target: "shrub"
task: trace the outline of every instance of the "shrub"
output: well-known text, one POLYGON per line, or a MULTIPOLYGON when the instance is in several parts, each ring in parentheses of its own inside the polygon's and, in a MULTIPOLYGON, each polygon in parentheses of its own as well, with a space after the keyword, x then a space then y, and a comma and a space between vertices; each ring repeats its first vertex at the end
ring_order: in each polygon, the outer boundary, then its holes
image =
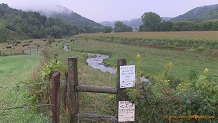
MULTIPOLYGON (((209 69, 205 67, 204 73, 200 74, 195 70, 191 70, 189 80, 185 82, 174 79, 168 80, 169 76, 168 74, 170 70, 173 66, 173 62, 169 62, 166 66, 166 70, 161 74, 153 78, 147 83, 143 83, 137 82, 136 86, 128 89, 127 93, 128 97, 136 106, 136 122, 156 123, 160 123, 167 122, 170 115, 171 116, 216 116, 218 115, 218 102, 217 104, 218 96, 218 86, 217 81, 213 79, 209 73, 209 69), (177 84, 173 81, 181 82, 177 84), (171 83, 174 83, 174 86, 171 86, 171 83)), ((218 118, 214 117, 212 118, 197 119, 195 118, 173 119, 170 121, 181 122, 185 122, 189 123, 190 122, 199 120, 203 122, 211 122, 213 123, 218 122, 218 118)), ((137 65, 140 63, 139 55, 137 55, 138 62, 137 65)), ((140 70, 135 70, 138 71, 140 70)))

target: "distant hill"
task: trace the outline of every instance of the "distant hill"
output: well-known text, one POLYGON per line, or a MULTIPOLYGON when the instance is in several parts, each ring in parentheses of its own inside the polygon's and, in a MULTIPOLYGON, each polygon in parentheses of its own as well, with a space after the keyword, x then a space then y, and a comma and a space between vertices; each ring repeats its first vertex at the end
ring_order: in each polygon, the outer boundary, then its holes
POLYGON ((50 10, 38 10, 39 13, 48 17, 51 17, 66 20, 64 21, 68 22, 72 24, 75 24, 85 26, 101 26, 100 24, 94 21, 84 17, 74 12, 69 9, 59 5, 56 5, 55 8, 54 8, 50 10))
MULTIPOLYGON (((137 19, 127 20, 126 20, 121 21, 128 26, 134 27, 132 28, 138 27, 143 24, 142 19, 140 18, 135 18, 137 19)), ((116 21, 104 21, 100 23, 101 25, 114 27, 114 25, 116 21)), ((171 19, 171 17, 161 17, 163 21, 164 20, 167 21, 171 19)))
POLYGON ((184 14, 177 17, 171 19, 170 21, 173 22, 187 21, 191 21, 200 22, 207 20, 211 20, 218 19, 218 4, 214 4, 216 5, 212 5, 197 7, 189 11, 184 14))
POLYGON ((47 12, 51 12, 49 17, 42 15, 38 12, 34 11, 24 11, 12 8, 7 5, 8 4, 3 4, 0 4, 0 42, 4 42, 10 39, 31 37, 32 38, 46 38, 47 36, 51 36, 55 38, 61 38, 64 36, 69 36, 76 35, 80 33, 85 33, 102 32, 102 26, 99 24, 93 21, 76 14, 69 10, 65 8, 61 7, 55 11, 49 11, 47 12), (57 18, 60 17, 65 18, 65 20, 57 18), (76 22, 70 22, 71 19, 76 22), (59 16, 57 17, 51 17, 52 16, 59 16), (17 35, 21 35, 22 36, 17 36, 17 35), (59 10, 61 9, 62 11, 59 10), (68 21, 66 20, 69 19, 68 21))
MULTIPOLYGON (((142 25, 142 20, 139 18, 135 19, 129 20, 124 20, 120 21, 122 22, 126 25, 133 27, 137 27, 141 25, 142 25)), ((101 25, 106 26, 110 26, 114 28, 116 21, 104 21, 100 23, 101 25)))

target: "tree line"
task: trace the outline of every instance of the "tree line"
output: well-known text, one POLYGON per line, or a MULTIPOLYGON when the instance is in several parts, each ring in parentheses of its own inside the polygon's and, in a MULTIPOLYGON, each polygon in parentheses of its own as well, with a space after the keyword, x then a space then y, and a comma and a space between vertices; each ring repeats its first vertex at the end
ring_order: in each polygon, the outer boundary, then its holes
MULTIPOLYGON (((0 4, 0 32, 7 32, 7 30, 13 31, 19 34, 26 34, 31 37, 34 38, 44 38, 48 36, 49 35, 55 38, 60 38, 63 36, 70 36, 75 35, 81 33, 85 33, 102 32, 103 28, 103 26, 99 25, 95 25, 91 26, 83 25, 72 24, 61 19, 49 17, 48 19, 45 15, 40 15, 40 13, 31 11, 24 11, 11 8, 6 4, 0 4)), ((6 41, 8 35, 5 33, 1 33, 0 36, 0 41, 6 41)))
MULTIPOLYGON (((200 22, 188 21, 174 22, 166 21, 162 21, 161 17, 157 14, 152 12, 145 12, 141 17, 143 23, 140 27, 139 25, 139 31, 217 31, 218 29, 218 20, 208 20, 200 22)), ((114 32, 132 32, 133 30, 133 28, 124 24, 120 21, 116 21, 114 29, 112 27, 108 26, 106 26, 104 27, 103 32, 108 33, 112 32, 114 30, 114 32)))
POLYGON ((141 16, 143 23, 144 24, 139 27, 139 31, 213 31, 218 30, 218 20, 209 20, 203 21, 199 23, 192 21, 175 22, 163 21, 162 21, 160 16, 158 14, 151 12, 146 12, 141 16))
POLYGON ((104 26, 103 31, 105 33, 111 33, 112 31, 117 32, 132 32, 133 30, 134 29, 130 26, 128 26, 121 21, 117 21, 116 20, 114 29, 110 26, 104 26))
MULTIPOLYGON (((56 38, 60 38, 64 36, 69 36, 76 35, 80 33, 91 33, 100 32, 109 33, 113 31, 116 32, 132 32, 133 28, 125 24, 121 21, 116 21, 114 29, 110 26, 103 26, 96 24, 91 25, 89 24, 84 24, 89 21, 82 21, 85 23, 81 25, 73 24, 62 19, 55 18, 49 17, 49 18, 37 12, 29 11, 24 11, 10 8, 7 4, 0 4, 0 42, 5 42, 8 38, 10 34, 9 32, 13 31, 21 35, 25 34, 33 38, 45 38, 49 36, 56 38)), ((203 21, 198 23, 193 21, 175 22, 166 21, 162 21, 160 16, 158 14, 151 12, 145 12, 141 17, 143 24, 139 27, 139 31, 199 31, 218 30, 218 20, 211 20, 203 21)))

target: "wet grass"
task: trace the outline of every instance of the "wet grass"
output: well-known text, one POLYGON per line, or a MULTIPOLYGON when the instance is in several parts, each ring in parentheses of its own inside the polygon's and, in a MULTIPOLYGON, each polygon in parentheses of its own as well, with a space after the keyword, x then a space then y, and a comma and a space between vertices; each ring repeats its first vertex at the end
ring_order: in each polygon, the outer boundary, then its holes
POLYGON ((161 48, 181 49, 194 48, 197 50, 205 50, 218 49, 218 31, 180 31, 176 32, 132 32, 112 33, 102 33, 88 34, 84 34, 83 36, 97 40, 111 42, 118 42, 127 44, 144 45, 152 47, 161 48))
POLYGON ((15 86, 18 85, 22 85, 22 83, 28 82, 33 69, 39 64, 39 55, 26 55, 24 56, 18 55, 16 56, 4 56, 6 57, 1 56, 0 59, 0 86, 5 88, 0 88, 0 122, 3 123, 20 123, 35 122, 40 123, 49 122, 49 119, 43 114, 38 114, 34 108, 32 109, 18 108, 15 107, 26 105, 28 105, 29 101, 28 92, 28 87, 26 86, 15 86), (14 109, 9 109, 11 108, 16 108, 14 109))
MULTIPOLYGON (((60 39, 62 42, 56 46, 55 44, 52 44, 53 46, 52 50, 47 54, 51 61, 51 59, 55 59, 53 57, 54 53, 58 54, 58 60, 63 62, 63 63, 67 65, 67 59, 70 57, 75 57, 77 58, 78 66, 78 74, 79 84, 92 85, 101 86, 105 86, 116 87, 116 76, 114 73, 113 75, 108 72, 104 73, 91 67, 86 63, 86 59, 88 58, 88 52, 80 51, 76 51, 72 49, 69 47, 71 51, 64 51, 63 48, 63 44, 67 42, 69 46, 74 45, 74 42, 70 42, 70 40, 64 39, 60 39)), ((80 92, 79 95, 80 108, 80 112, 94 113, 101 114, 111 115, 115 115, 113 111, 115 106, 115 100, 111 100, 110 95, 111 94, 106 94, 88 93, 80 92)), ((69 118, 67 119, 66 117, 61 119, 61 122, 66 122, 70 119, 69 118)), ((83 40, 79 39, 75 42, 79 42, 83 40)), ((64 114, 66 112, 62 112, 63 115, 68 116, 64 114)))
POLYGON ((145 76, 154 76, 159 74, 165 69, 164 66, 169 62, 173 62, 174 66, 172 70, 171 71, 172 76, 184 80, 184 81, 188 79, 188 77, 190 70, 194 69, 200 72, 204 72, 202 71, 207 67, 210 71, 213 76, 217 76, 218 72, 217 67, 216 67, 218 64, 217 59, 218 61, 217 55, 209 51, 201 51, 181 50, 177 50, 161 49, 148 47, 144 47, 131 45, 127 45, 118 43, 106 42, 98 41, 90 39, 88 41, 81 38, 81 39, 73 43, 69 43, 70 49, 76 52, 85 53, 92 52, 105 54, 110 56, 110 58, 104 61, 106 64, 116 68, 116 63, 118 58, 119 59, 125 58, 128 64, 135 64, 137 63, 136 59, 136 55, 139 53, 141 56, 141 63, 140 68, 144 73, 145 76))
MULTIPOLYGON (((188 75, 191 69, 195 69, 200 72, 204 72, 203 71, 206 66, 209 70, 209 71, 213 76, 217 76, 218 72, 217 65, 218 67, 218 59, 217 55, 207 51, 176 50, 162 49, 130 45, 122 44, 114 42, 104 42, 90 39, 85 41, 84 37, 78 37, 74 42, 70 42, 70 40, 64 39, 60 39, 53 43, 52 44, 52 48, 48 48, 45 54, 49 60, 54 59, 54 54, 58 54, 58 60, 62 62, 67 65, 67 59, 70 57, 76 57, 78 61, 79 84, 95 85, 104 86, 109 86, 116 87, 116 75, 112 75, 108 73, 104 73, 91 67, 87 65, 86 60, 88 53, 94 53, 105 54, 110 56, 110 58, 104 61, 106 65, 109 65, 116 69, 117 60, 124 58, 127 60, 127 64, 137 64, 136 55, 139 53, 141 56, 140 66, 137 66, 137 70, 139 69, 143 71, 145 76, 152 77, 161 73, 165 69, 164 66, 170 61, 174 63, 174 66, 170 73, 173 76, 184 81, 188 79, 188 75), (63 44, 67 42, 71 51, 63 51, 63 44), (56 42, 60 41, 60 43, 56 42)), ((6 57, 14 63, 1 59, 4 57, 0 57, 0 70, 1 75, 0 85, 12 85, 21 81, 29 80, 29 78, 24 79, 28 73, 32 70, 33 66, 38 64, 39 56, 35 55, 31 56, 16 56, 6 57), (19 80, 11 76, 14 74, 9 74, 15 69, 18 70, 13 73, 18 76, 19 80)), ((80 111, 83 112, 106 114, 110 115, 113 114, 114 106, 112 105, 116 103, 112 100, 111 95, 104 94, 84 93, 79 93, 80 103, 80 111)), ((1 112, 1 117, 0 122, 35 122, 33 121, 42 122, 49 122, 49 119, 45 117, 34 112, 34 110, 20 109, 16 109, 18 110, 13 110, 1 112)), ((7 103, 6 107, 12 106, 12 104, 21 104, 27 101, 26 97, 27 93, 27 88, 22 88, 18 91, 17 88, 14 91, 10 90, 1 99, 1 108, 3 105, 2 100, 7 103), (19 103, 15 102, 18 101, 19 103)), ((67 122, 69 119, 61 117, 61 122, 67 122)), ((65 116, 62 111, 62 116, 65 116)))

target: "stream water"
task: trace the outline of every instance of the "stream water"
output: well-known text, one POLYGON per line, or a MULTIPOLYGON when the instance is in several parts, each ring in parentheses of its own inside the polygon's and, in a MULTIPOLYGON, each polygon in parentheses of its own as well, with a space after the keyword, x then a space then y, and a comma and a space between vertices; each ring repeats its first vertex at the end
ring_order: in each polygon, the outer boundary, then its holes
MULTIPOLYGON (((93 67, 93 68, 101 70, 103 72, 109 72, 111 74, 116 74, 116 72, 117 70, 111 67, 108 67, 103 64, 103 60, 109 58, 109 57, 108 55, 98 54, 94 54, 88 53, 88 57, 86 61, 87 62, 89 66, 93 67), (94 58, 90 56, 95 56, 94 58)), ((147 82, 150 80, 148 79, 143 76, 143 77, 140 78, 140 82, 147 82)), ((66 42, 64 45, 64 50, 67 51, 71 51, 68 47, 66 42)))
MULTIPOLYGON (((116 69, 114 69, 111 67, 107 67, 103 64, 103 60, 109 58, 109 57, 108 55, 98 54, 94 54, 88 53, 89 56, 87 60, 85 61, 87 62, 89 66, 93 67, 93 68, 101 70, 103 72, 108 72, 112 74, 116 74, 116 69), (94 58, 90 56, 92 56, 95 55, 96 57, 94 58)), ((68 44, 66 43, 64 43, 63 49, 66 51, 72 51, 68 48, 68 44)))
POLYGON ((68 43, 64 43, 63 49, 66 51, 71 51, 68 47, 68 43))
POLYGON ((85 61, 87 62, 89 66, 93 67, 93 68, 101 70, 103 72, 108 72, 112 74, 116 74, 116 69, 114 69, 111 67, 107 67, 103 64, 103 60, 109 58, 109 56, 108 55, 96 54, 90 54, 89 52, 89 55, 88 59, 85 61), (93 58, 91 57, 89 57, 93 55, 97 56, 93 58))

